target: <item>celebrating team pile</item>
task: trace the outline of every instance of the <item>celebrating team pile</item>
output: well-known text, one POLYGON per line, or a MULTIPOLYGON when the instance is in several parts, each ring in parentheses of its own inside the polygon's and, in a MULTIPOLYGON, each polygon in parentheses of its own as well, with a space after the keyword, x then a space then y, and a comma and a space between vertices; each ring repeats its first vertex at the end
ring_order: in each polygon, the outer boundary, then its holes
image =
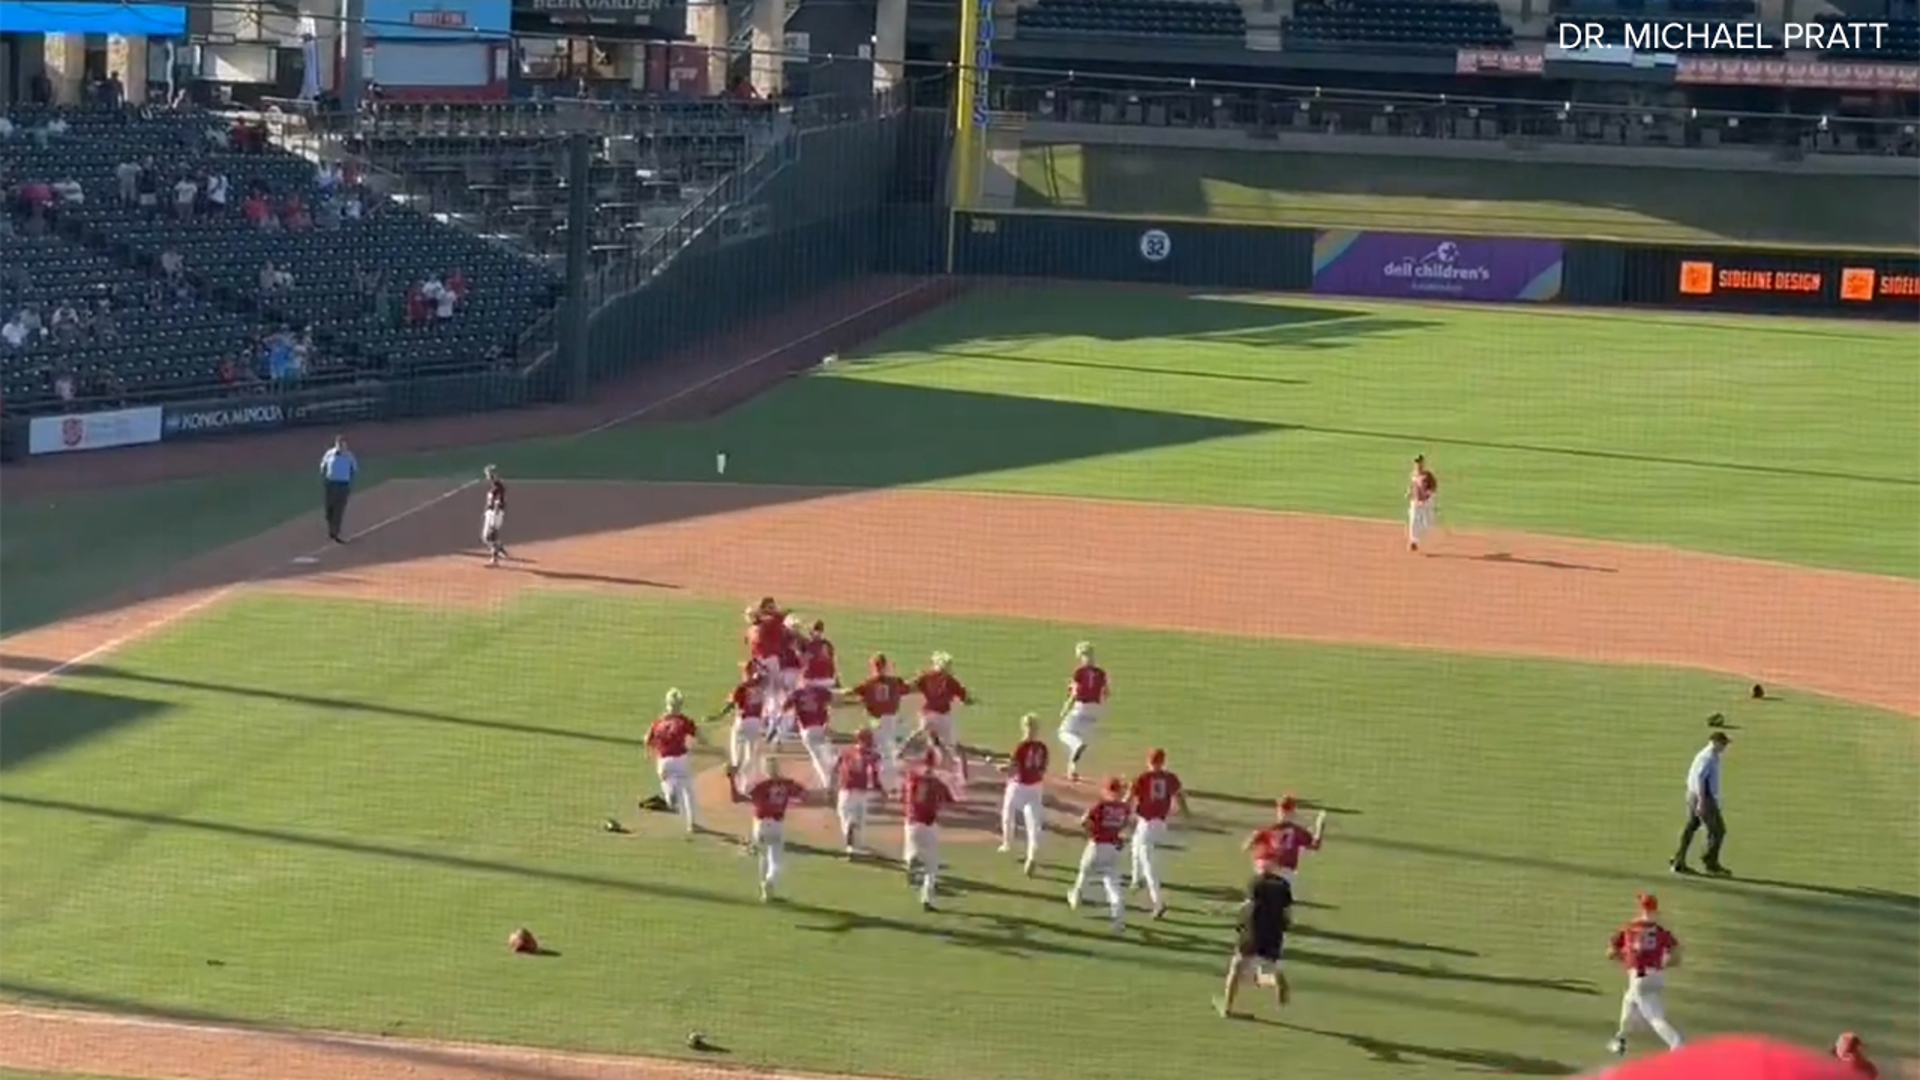
MULTIPOLYGON (((746 612, 746 658, 737 683, 705 725, 730 717, 725 773, 731 800, 751 807, 746 850, 754 856, 760 900, 774 903, 784 867, 786 815, 797 806, 832 808, 846 857, 869 857, 868 826, 876 805, 896 802, 901 823, 900 864, 926 912, 937 910, 942 819, 971 800, 969 758, 1004 777, 999 793, 999 853, 1018 855, 1024 875, 1034 875, 1046 833, 1047 781, 1054 758, 1034 712, 1019 717, 1019 738, 1003 756, 963 746, 955 719, 958 705, 979 706, 982 700, 959 679, 950 655, 937 651, 912 679, 897 677, 886 654, 872 654, 865 677, 851 687, 842 684, 835 649, 821 620, 807 624, 768 597, 746 612), (798 744, 815 786, 788 776, 772 750, 798 744), (838 742, 832 729, 835 705, 859 707, 864 723, 838 742), (901 712, 918 697, 911 730, 901 724, 901 712)), ((1126 931, 1128 891, 1145 889, 1151 918, 1161 920, 1169 909, 1160 861, 1173 819, 1192 817, 1186 788, 1164 749, 1153 749, 1137 776, 1105 778, 1077 821, 1084 842, 1066 903, 1076 911, 1097 884, 1113 932, 1126 931)), ((1240 984, 1249 969, 1285 1006, 1292 994, 1280 966, 1303 857, 1324 847, 1327 820, 1322 810, 1308 827, 1298 820, 1301 803, 1290 794, 1277 800, 1274 821, 1251 832, 1242 845, 1255 871, 1237 912, 1238 931, 1217 1009, 1231 1016, 1240 984)), ((1671 1048, 1682 1044, 1663 1005, 1664 971, 1678 962, 1679 941, 1655 919, 1656 901, 1643 893, 1638 916, 1613 936, 1607 955, 1627 968, 1628 984, 1612 1051, 1622 1053, 1630 1030, 1642 1020, 1671 1048)), ((646 736, 661 786, 653 805, 677 812, 690 836, 701 831, 688 755, 703 736, 676 688, 646 736)), ((1112 685, 1090 642, 1079 642, 1055 738, 1066 752, 1066 780, 1075 785, 1109 702, 1112 685)))

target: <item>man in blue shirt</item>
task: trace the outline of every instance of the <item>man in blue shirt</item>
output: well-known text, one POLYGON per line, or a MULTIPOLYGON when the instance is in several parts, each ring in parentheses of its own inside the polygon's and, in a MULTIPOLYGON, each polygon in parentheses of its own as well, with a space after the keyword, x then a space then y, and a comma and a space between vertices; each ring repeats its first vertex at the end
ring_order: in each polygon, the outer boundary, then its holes
POLYGON ((346 543, 342 535, 345 514, 353 481, 357 474, 357 462, 344 437, 338 436, 329 450, 322 457, 320 467, 324 490, 324 509, 329 538, 336 543, 346 543))
POLYGON ((1673 873, 1683 874, 1692 872, 1687 862, 1688 850, 1697 832, 1704 826, 1707 832, 1707 844, 1703 862, 1708 873, 1718 876, 1730 875, 1719 859, 1727 831, 1721 796, 1721 772, 1724 752, 1731 738, 1720 730, 1711 734, 1708 744, 1697 753, 1689 768, 1686 781, 1686 801, 1688 816, 1680 838, 1678 849, 1670 864, 1673 873))

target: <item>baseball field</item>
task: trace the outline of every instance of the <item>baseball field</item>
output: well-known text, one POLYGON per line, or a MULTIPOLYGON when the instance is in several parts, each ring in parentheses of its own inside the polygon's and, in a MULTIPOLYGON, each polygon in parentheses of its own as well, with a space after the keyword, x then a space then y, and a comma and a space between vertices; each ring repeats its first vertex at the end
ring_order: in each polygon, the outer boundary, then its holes
MULTIPOLYGON (((0 553, 0 1066, 60 1074, 210 1080, 530 1077, 683 1080, 721 1069, 947 1080, 1102 1080, 1139 1073, 1220 1080, 1572 1074, 1605 1061, 1623 986, 1603 947, 1646 889, 1686 947, 1666 1004, 1683 1032, 1763 1031, 1811 1045, 1853 1029, 1885 1060, 1920 1054, 1920 336, 1900 325, 1421 305, 1035 285, 974 290, 734 409, 676 423, 647 403, 554 418, 547 438, 402 456, 355 432, 366 467, 342 547, 325 543, 313 470, 327 432, 163 447, 203 476, 137 487, 102 486, 127 457, 92 454, 9 472, 0 553), (957 717, 963 743, 1004 751, 1025 711, 1056 717, 1077 640, 1095 641, 1116 688, 1087 770, 1131 774, 1160 746, 1193 793, 1165 864, 1173 911, 1120 932, 1065 904, 1088 788, 1049 787, 1049 832, 1033 879, 996 849, 998 784, 979 774, 946 834, 942 909, 923 913, 896 866, 831 854, 827 811, 800 809, 783 905, 761 905, 715 749, 701 752, 702 837, 634 806, 655 788, 641 738, 669 686, 716 708, 738 667, 741 606, 769 593, 827 624, 849 676, 876 649, 911 669, 940 649, 982 701, 957 717), (1326 845, 1303 866, 1286 1010, 1249 991, 1245 1021, 1213 1013, 1246 864, 1238 846, 1285 792, 1328 814, 1326 845), (1686 770, 1715 712, 1726 716, 1727 878, 1669 876, 1686 770), (1405 472, 1417 452, 1440 474, 1440 529, 1417 554, 1405 545, 1405 472), (479 465, 493 462, 509 484, 509 565, 478 558, 479 465), (504 940, 519 925, 538 933, 547 955, 512 956, 504 940)), ((480 419, 475 440, 533 426, 480 419)))

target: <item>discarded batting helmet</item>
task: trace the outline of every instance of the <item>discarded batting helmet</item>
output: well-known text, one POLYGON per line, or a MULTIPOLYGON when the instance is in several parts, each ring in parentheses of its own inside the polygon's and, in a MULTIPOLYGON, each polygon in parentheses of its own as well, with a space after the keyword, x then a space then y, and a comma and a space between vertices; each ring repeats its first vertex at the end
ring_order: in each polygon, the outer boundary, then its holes
POLYGON ((529 929, 522 927, 517 929, 510 935, 508 943, 511 951, 520 954, 533 954, 538 952, 540 948, 538 941, 529 929))

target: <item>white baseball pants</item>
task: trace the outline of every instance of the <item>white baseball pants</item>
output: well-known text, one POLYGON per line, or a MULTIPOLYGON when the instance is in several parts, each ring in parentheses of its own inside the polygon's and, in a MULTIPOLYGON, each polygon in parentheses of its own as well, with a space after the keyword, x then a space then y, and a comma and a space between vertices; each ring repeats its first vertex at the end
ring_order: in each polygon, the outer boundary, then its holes
POLYGON ((1134 830, 1130 846, 1131 875, 1133 886, 1145 885, 1150 901, 1157 910, 1164 902, 1158 859, 1158 849, 1167 832, 1167 822, 1159 819, 1142 819, 1134 830))
POLYGON ((836 806, 843 839, 849 847, 859 847, 871 806, 871 792, 864 790, 843 790, 836 795, 836 806))
POLYGON ((1664 972, 1651 972, 1643 976, 1630 975, 1627 988, 1623 997, 1618 1036, 1623 1039, 1642 1021, 1671 1049, 1676 1049, 1683 1045, 1683 1036, 1667 1018, 1663 1001, 1664 972))
POLYGON ((1071 895, 1076 907, 1090 881, 1097 880, 1102 886, 1107 897, 1110 917, 1117 926, 1124 921, 1124 897, 1117 871, 1119 851, 1114 845, 1100 843, 1089 840, 1083 852, 1071 895))
POLYGON ((1035 862, 1043 829, 1042 812, 1044 801, 1042 785, 1036 784, 1024 784, 1009 780, 1005 788, 1001 817, 1001 836, 1003 849, 1010 849, 1013 845, 1016 828, 1023 827, 1026 835, 1025 860, 1029 863, 1035 862))
POLYGON ((784 867, 784 831, 782 822, 769 820, 755 819, 752 835, 757 851, 761 885, 764 890, 771 892, 776 885, 784 867))
POLYGON ((1433 502, 1410 502, 1408 514, 1408 541, 1417 545, 1434 526, 1435 520, 1433 502))
POLYGON ((662 796, 671 808, 679 812, 683 817, 687 831, 694 831, 697 823, 694 788, 687 758, 683 755, 660 758, 657 762, 657 772, 660 783, 662 796))
POLYGON ((822 789, 830 788, 833 783, 834 752, 828 729, 823 726, 800 728, 800 741, 822 789))
POLYGON ((920 895, 923 903, 931 904, 935 898, 940 861, 939 846, 939 835, 937 826, 916 823, 909 820, 904 824, 903 851, 902 857, 909 869, 918 867, 921 877, 920 895))

